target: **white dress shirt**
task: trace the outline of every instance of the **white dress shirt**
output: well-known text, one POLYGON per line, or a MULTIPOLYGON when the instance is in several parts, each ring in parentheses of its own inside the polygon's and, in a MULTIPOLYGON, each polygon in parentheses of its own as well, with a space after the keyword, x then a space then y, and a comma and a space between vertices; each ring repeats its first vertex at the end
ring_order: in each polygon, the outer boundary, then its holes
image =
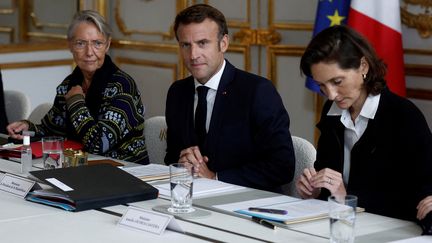
POLYGON ((367 97, 365 102, 360 113, 353 123, 350 113, 347 109, 340 109, 334 102, 327 114, 329 116, 341 116, 340 121, 345 126, 344 137, 344 155, 343 178, 344 184, 347 185, 349 180, 350 165, 351 157, 351 151, 353 147, 361 137, 366 129, 368 124, 369 119, 374 119, 376 112, 378 108, 380 98, 380 94, 376 95, 377 96, 370 95, 367 97))
MULTIPOLYGON (((206 130, 208 133, 212 112, 213 108, 217 91, 226 62, 224 59, 221 69, 210 78, 204 85, 205 86, 209 88, 206 98, 207 102, 207 106, 206 125, 206 130)), ((195 78, 194 80, 195 85, 194 106, 194 117, 198 101, 198 94, 196 89, 198 86, 202 86, 195 78)))

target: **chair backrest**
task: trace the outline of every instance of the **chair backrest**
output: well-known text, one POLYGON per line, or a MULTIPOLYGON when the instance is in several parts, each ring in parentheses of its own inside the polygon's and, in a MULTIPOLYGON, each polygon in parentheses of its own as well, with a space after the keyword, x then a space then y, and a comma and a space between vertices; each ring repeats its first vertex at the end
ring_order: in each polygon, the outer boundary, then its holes
POLYGON ((27 96, 27 95, 22 92, 15 90, 5 90, 4 93, 5 103, 6 113, 9 122, 19 121, 20 120, 27 119, 30 113, 31 109, 31 104, 30 100, 27 96))
POLYGON ((144 125, 144 134, 150 163, 164 164, 164 159, 166 152, 167 145, 166 142, 166 131, 167 127, 166 122, 164 116, 157 116, 146 119, 144 125))
POLYGON ((285 185, 282 188, 283 193, 292 196, 296 197, 300 197, 296 189, 295 183, 301 175, 305 168, 312 167, 316 159, 316 150, 314 146, 310 142, 305 139, 296 136, 292 136, 293 143, 296 161, 296 165, 294 177, 292 182, 285 185))
POLYGON ((28 120, 36 124, 40 124, 42 119, 48 112, 51 108, 52 107, 52 103, 48 102, 46 103, 44 103, 40 104, 31 111, 30 116, 29 114, 28 120))

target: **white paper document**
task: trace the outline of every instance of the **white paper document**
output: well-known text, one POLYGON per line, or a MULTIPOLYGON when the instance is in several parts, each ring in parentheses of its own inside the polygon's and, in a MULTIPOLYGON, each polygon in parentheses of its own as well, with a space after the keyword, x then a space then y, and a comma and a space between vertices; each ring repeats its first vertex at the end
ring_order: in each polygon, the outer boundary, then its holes
POLYGON ((422 235, 424 236, 420 236, 406 239, 395 241, 390 242, 392 243, 428 243, 432 242, 432 236, 430 235, 422 235))
POLYGON ((146 165, 143 165, 131 167, 123 167, 122 169, 127 172, 139 178, 144 181, 158 180, 163 179, 168 179, 169 177, 169 166, 158 164, 150 164, 146 165))
POLYGON ((220 205, 215 205, 214 207, 224 210, 261 218, 276 221, 287 224, 300 222, 327 217, 329 209, 327 200, 325 201, 314 199, 309 199, 305 200, 287 196, 277 196, 268 198, 252 200, 220 205), (251 211, 248 209, 251 207, 255 207, 267 209, 273 209, 284 210, 288 213, 284 215, 279 214, 251 211))
MULTIPOLYGON (((227 183, 221 181, 208 179, 204 178, 198 178, 193 180, 193 198, 201 198, 206 196, 213 195, 216 193, 223 193, 245 189, 245 187, 240 186, 227 183)), ((159 197, 170 198, 170 182, 153 186, 159 190, 159 197)))

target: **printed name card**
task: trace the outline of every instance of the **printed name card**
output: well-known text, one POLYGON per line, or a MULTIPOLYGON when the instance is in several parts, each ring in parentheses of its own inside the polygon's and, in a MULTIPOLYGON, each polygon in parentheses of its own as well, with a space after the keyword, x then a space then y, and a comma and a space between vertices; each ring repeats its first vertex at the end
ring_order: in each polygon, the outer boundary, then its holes
POLYGON ((173 216, 144 209, 132 206, 129 206, 126 212, 122 217, 118 223, 119 226, 125 227, 136 230, 145 231, 156 234, 161 235, 165 230, 167 228, 174 231, 180 232, 184 232, 173 216))
POLYGON ((0 182, 0 190, 11 194, 20 197, 24 198, 34 185, 36 181, 29 180, 29 179, 10 174, 6 173, 3 177, 0 182))

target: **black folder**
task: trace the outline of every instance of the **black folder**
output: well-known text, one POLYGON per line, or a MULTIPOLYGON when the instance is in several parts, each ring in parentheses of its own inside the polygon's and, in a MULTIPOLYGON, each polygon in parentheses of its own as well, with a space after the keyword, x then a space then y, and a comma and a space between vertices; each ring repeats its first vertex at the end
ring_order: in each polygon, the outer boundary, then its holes
POLYGON ((145 182, 115 166, 108 164, 98 164, 92 165, 35 171, 29 172, 36 178, 52 186, 56 189, 54 193, 44 191, 43 193, 29 193, 25 199, 54 206, 60 203, 70 204, 71 208, 65 210, 76 211, 80 211, 105 207, 139 201, 154 199, 158 197, 158 190, 145 182), (54 178, 74 190, 69 191, 65 191, 48 181, 49 178, 54 178), (58 197, 63 194, 65 197, 58 197))

